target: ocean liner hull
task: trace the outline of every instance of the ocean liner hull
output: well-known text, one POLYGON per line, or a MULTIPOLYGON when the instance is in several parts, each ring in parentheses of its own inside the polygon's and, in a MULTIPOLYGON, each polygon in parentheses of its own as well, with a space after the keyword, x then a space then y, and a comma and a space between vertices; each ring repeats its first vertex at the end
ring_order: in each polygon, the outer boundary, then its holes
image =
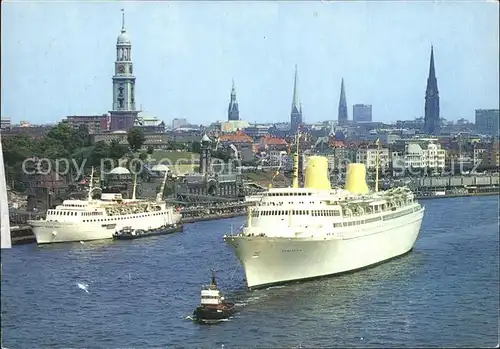
POLYGON ((412 249, 420 230, 424 209, 413 213, 413 214, 388 221, 362 235, 354 234, 350 238, 348 233, 342 237, 337 235, 297 238, 232 236, 224 238, 226 242, 234 251, 244 268, 247 284, 250 289, 254 289, 281 283, 330 275, 356 270, 388 260, 407 253, 412 249))
MULTIPOLYGON (((43 220, 38 221, 34 220, 28 222, 32 228, 38 244, 86 241, 108 239, 112 239, 115 232, 128 225, 133 229, 155 229, 172 222, 165 221, 165 218, 161 216, 152 216, 145 218, 121 220, 117 224, 112 221, 106 222, 99 222, 99 224, 84 222, 50 222, 43 220)), ((180 222, 180 215, 174 215, 174 223, 180 222)))
POLYGON ((31 223, 32 229, 38 244, 79 241, 86 241, 106 239, 112 239, 115 228, 110 226, 110 228, 104 227, 96 227, 95 225, 91 225, 87 228, 84 223, 77 224, 59 223, 55 222, 52 224, 46 223, 38 225, 35 223, 31 223))

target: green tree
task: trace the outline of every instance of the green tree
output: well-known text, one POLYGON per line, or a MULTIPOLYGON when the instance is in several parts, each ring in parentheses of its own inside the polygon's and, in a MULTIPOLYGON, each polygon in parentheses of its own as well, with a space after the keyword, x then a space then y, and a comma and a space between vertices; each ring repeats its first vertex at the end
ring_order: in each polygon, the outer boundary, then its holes
POLYGON ((127 136, 127 140, 131 150, 134 152, 140 150, 145 141, 145 136, 143 130, 137 127, 133 127, 128 131, 127 136))
MULTIPOLYGON (((92 166, 96 167, 100 166, 101 162, 102 159, 109 158, 109 146, 103 141, 98 141, 94 146, 91 152, 91 154, 88 162, 87 163, 88 166, 92 166)), ((105 169, 108 170, 110 169, 105 169)))
POLYGON ((63 158, 68 158, 71 153, 74 149, 67 144, 66 145, 66 141, 61 141, 61 140, 49 137, 43 137, 39 142, 37 148, 37 155, 41 157, 47 158, 53 160, 63 158))
POLYGON ((83 145, 77 143, 75 138, 77 131, 72 128, 68 123, 61 122, 49 130, 46 136, 42 140, 44 143, 44 149, 47 149, 51 155, 55 155, 54 149, 60 150, 65 148, 64 155, 72 152, 83 145))
POLYGON ((150 146, 147 147, 147 154, 151 154, 149 155, 153 154, 154 151, 154 147, 150 145, 150 146))
POLYGON ((190 150, 191 152, 200 154, 201 152, 201 143, 198 141, 193 141, 191 144, 190 150))
POLYGON ((27 158, 35 155, 36 143, 29 137, 25 135, 17 135, 10 138, 4 137, 1 139, 2 143, 2 147, 4 159, 5 166, 13 166, 19 163, 21 163, 27 158))
POLYGON ((114 160, 117 161, 122 158, 128 153, 128 149, 126 145, 120 144, 118 140, 112 140, 110 144, 109 145, 109 157, 114 160))
MULTIPOLYGON (((87 167, 94 165, 92 157, 93 153, 94 147, 84 147, 76 149, 71 155, 71 158, 75 163, 79 169, 83 164, 85 169, 86 166, 87 167)), ((76 169, 73 164, 70 164, 70 170, 71 174, 76 175, 76 169)))
POLYGON ((89 131, 87 125, 81 124, 78 129, 73 131, 74 135, 74 139, 77 147, 86 147, 90 146, 90 136, 89 131))
POLYGON ((126 166, 131 172, 135 172, 137 173, 141 172, 142 174, 141 167, 141 162, 136 160, 144 153, 139 154, 138 158, 137 156, 136 156, 132 153, 128 153, 127 156, 127 161, 126 166))
POLYGON ((224 163, 228 163, 226 162, 230 161, 231 157, 227 152, 221 150, 217 150, 217 151, 212 152, 212 157, 215 158, 221 159, 224 163))
POLYGON ((167 142, 167 146, 166 149, 169 150, 176 150, 176 142, 172 140, 171 140, 167 142))

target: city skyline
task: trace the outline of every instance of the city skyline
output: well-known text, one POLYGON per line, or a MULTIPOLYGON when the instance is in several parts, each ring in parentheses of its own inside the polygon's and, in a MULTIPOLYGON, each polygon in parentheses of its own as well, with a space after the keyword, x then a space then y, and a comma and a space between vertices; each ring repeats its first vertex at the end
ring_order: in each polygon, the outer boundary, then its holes
POLYGON ((252 122, 289 122, 295 63, 300 71, 300 99, 303 106, 303 121, 307 123, 337 119, 340 78, 344 78, 349 109, 353 104, 372 104, 376 111, 372 120, 386 122, 423 116, 430 47, 434 45, 434 56, 440 93, 441 117, 453 120, 463 118, 474 120, 474 109, 498 108, 498 4, 490 3, 366 3, 195 3, 67 3, 2 3, 2 116, 11 117, 13 122, 29 120, 35 123, 55 122, 69 115, 96 115, 111 110, 116 38, 121 30, 121 8, 125 8, 128 33, 132 42, 134 74, 137 78, 136 103, 143 106, 145 112, 168 122, 174 118, 185 118, 196 124, 227 119, 228 96, 233 77, 237 83, 240 119, 252 122), (41 27, 36 36, 31 33, 41 27))

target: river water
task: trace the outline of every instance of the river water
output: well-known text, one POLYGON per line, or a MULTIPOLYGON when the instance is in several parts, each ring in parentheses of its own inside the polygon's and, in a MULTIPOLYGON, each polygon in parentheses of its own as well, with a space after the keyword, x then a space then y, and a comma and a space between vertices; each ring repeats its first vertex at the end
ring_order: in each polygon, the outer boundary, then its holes
POLYGON ((412 252, 404 257, 356 273, 249 292, 245 289, 242 269, 230 250, 222 241, 222 236, 243 223, 244 217, 225 220, 187 224, 184 232, 167 236, 131 241, 56 244, 37 247, 34 243, 2 251, 3 272, 1 284, 3 346, 10 348, 157 348, 176 347, 181 348, 346 347, 495 347, 499 342, 499 252, 498 197, 477 197, 472 198, 436 199, 423 201, 426 211, 420 235, 412 252), (233 318, 213 326, 196 325, 187 318, 199 303, 200 286, 209 282, 209 269, 216 267, 219 285, 229 299, 235 300, 240 306, 240 312, 233 318), (88 283, 88 293, 77 286, 88 283))

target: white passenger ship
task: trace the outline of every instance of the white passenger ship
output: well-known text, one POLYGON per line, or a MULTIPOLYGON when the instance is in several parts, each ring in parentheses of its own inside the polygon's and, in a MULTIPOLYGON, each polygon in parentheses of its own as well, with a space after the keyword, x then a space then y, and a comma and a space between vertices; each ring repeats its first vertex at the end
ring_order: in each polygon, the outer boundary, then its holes
POLYGON ((328 180, 327 158, 314 155, 308 159, 303 189, 298 187, 298 147, 294 159, 293 183, 291 188, 271 188, 263 194, 247 197, 247 201, 254 202, 254 206, 249 210, 247 224, 240 233, 224 237, 225 242, 231 247, 243 266, 246 276, 247 285, 250 289, 297 280, 336 274, 366 267, 405 254, 412 249, 419 233, 425 209, 415 200, 412 192, 407 188, 396 188, 378 193, 378 171, 375 191, 369 192, 365 179, 365 168, 363 164, 348 164, 345 189, 332 189, 328 180))
POLYGON ((107 239, 111 239, 114 233, 125 227, 130 227, 134 229, 142 229, 146 230, 159 228, 180 222, 181 215, 173 207, 166 204, 162 194, 164 190, 167 176, 166 174, 159 192, 155 201, 144 200, 135 198, 136 190, 136 177, 134 182, 132 199, 123 199, 121 194, 102 193, 99 200, 92 199, 92 191, 99 188, 93 186, 93 169, 92 171, 89 191, 87 200, 65 200, 54 209, 48 209, 45 220, 32 220, 28 222, 32 228, 38 244, 107 239))

